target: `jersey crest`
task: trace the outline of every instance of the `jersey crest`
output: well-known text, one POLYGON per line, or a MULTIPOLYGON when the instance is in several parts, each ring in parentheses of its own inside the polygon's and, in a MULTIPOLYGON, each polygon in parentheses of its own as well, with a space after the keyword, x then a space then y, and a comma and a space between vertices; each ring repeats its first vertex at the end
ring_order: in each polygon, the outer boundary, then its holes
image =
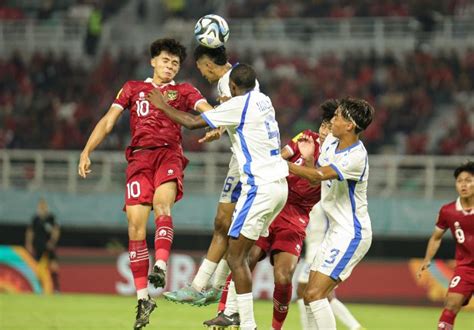
POLYGON ((169 90, 167 91, 166 92, 166 97, 169 101, 173 101, 177 99, 178 97, 178 91, 174 90, 169 90))

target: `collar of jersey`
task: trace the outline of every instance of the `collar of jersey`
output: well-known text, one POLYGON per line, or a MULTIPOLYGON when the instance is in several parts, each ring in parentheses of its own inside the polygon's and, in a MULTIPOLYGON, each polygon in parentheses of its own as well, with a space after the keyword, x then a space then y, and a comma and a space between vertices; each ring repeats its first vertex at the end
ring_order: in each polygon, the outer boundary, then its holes
POLYGON ((154 83, 152 78, 149 77, 145 79, 145 82, 150 83, 155 87, 164 87, 168 85, 176 85, 175 81, 173 80, 168 83, 160 85, 157 85, 154 83))
POLYGON ((461 211, 463 214, 468 215, 474 214, 474 208, 469 211, 463 209, 460 199, 460 197, 459 196, 456 200, 455 206, 457 211, 461 211))

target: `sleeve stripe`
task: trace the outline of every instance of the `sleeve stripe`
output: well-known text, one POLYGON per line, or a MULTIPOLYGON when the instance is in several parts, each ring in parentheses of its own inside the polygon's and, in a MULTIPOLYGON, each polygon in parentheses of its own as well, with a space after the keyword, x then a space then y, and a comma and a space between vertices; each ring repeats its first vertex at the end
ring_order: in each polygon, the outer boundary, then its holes
POLYGON ((294 154, 294 150, 288 145, 285 145, 284 148, 285 149, 288 151, 289 151, 290 155, 291 158, 294 154))
POLYGON ((344 177, 340 171, 337 167, 336 165, 332 164, 329 165, 329 166, 334 169, 337 173, 338 175, 338 179, 339 181, 343 181, 344 179, 344 177))
POLYGON ((205 98, 200 98, 202 99, 197 100, 194 105, 193 110, 197 110, 197 107, 199 103, 207 101, 205 98))
POLYGON ((210 120, 205 114, 206 113, 202 113, 201 116, 207 123, 211 128, 217 128, 210 120))
POLYGON ((112 103, 111 107, 116 106, 114 107, 118 107, 122 110, 124 110, 124 107, 121 105, 117 103, 112 103))

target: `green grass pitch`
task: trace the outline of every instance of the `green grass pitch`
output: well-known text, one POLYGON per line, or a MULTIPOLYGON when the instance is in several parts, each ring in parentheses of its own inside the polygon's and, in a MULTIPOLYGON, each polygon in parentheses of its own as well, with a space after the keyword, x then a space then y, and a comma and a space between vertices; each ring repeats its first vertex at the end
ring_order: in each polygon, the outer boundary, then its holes
MULTIPOLYGON (((77 295, 67 294, 48 296, 5 294, 0 294, 0 329, 36 330, 45 329, 63 330, 106 329, 132 329, 135 313, 135 299, 131 297, 126 297, 102 295, 77 295)), ((418 330, 430 330, 435 329, 441 308, 388 306, 388 305, 348 304, 353 313, 368 330, 390 329, 405 330, 409 329, 418 330)), ((152 315, 150 324, 144 330, 159 329, 204 329, 201 321, 214 317, 216 305, 201 308, 172 303, 158 298, 158 307, 152 315)), ((272 310, 272 305, 270 301, 256 301, 254 306, 257 322, 259 329, 270 329, 272 310)), ((457 318, 455 330, 474 330, 474 311, 461 311, 457 318)), ((292 304, 285 326, 286 330, 300 330, 297 304, 292 304)), ((342 325, 337 329, 345 329, 342 325)))

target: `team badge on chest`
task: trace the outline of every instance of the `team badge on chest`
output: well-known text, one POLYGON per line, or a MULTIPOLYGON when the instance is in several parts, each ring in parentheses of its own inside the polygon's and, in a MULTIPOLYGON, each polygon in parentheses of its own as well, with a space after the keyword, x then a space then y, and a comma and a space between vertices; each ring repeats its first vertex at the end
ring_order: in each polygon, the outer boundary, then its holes
POLYGON ((177 99, 178 97, 178 91, 174 90, 169 90, 167 91, 166 92, 166 97, 169 101, 173 101, 177 99))

